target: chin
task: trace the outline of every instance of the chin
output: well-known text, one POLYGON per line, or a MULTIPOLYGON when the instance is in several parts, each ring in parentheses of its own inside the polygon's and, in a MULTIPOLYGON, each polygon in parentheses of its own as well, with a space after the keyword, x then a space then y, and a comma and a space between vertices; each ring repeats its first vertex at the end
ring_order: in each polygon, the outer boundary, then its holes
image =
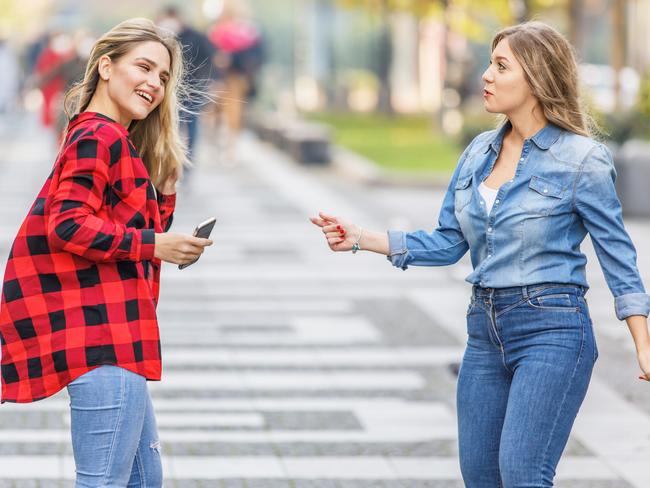
POLYGON ((142 120, 146 118, 149 115, 150 111, 144 110, 134 110, 130 115, 132 120, 142 120))
POLYGON ((489 107, 487 103, 484 103, 484 108, 486 112, 491 113, 498 113, 497 111, 490 107, 489 107))

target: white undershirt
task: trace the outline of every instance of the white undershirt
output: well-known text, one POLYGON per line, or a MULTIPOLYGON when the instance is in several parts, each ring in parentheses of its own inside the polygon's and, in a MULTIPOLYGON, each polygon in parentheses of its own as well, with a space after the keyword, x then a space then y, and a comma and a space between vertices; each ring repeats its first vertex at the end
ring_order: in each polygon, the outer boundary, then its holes
POLYGON ((498 193, 498 189, 494 189, 489 187, 482 182, 479 186, 478 190, 481 196, 485 202, 486 208, 486 213, 490 214, 498 193))

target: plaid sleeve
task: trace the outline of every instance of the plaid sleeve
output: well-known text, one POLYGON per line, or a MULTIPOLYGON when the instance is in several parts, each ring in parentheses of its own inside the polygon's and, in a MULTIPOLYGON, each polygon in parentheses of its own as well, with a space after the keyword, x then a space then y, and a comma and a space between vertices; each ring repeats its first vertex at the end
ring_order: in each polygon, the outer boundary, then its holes
POLYGON ((155 234, 153 229, 139 229, 131 228, 99 216, 104 202, 104 194, 109 182, 109 172, 110 156, 108 148, 97 138, 84 137, 71 144, 65 149, 60 162, 61 167, 58 183, 48 197, 45 207, 49 209, 48 230, 48 242, 53 250, 66 251, 96 262, 125 260, 134 261, 149 260, 154 257, 155 234))
POLYGON ((170 229, 173 219, 173 213, 175 208, 176 200, 176 194, 165 195, 159 192, 158 201, 159 209, 162 227, 166 233, 170 229))

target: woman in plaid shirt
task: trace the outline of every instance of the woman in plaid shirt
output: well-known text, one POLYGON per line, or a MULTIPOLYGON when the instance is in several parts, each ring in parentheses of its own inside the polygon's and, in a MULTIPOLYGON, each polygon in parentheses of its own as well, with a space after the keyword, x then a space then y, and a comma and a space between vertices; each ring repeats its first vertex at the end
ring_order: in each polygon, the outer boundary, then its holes
POLYGON ((160 343, 156 316, 161 260, 181 265, 195 260, 212 241, 168 232, 175 204, 175 184, 186 158, 179 134, 177 93, 182 75, 182 52, 178 41, 145 19, 132 19, 119 24, 97 41, 91 53, 84 79, 65 97, 73 116, 56 163, 18 232, 9 255, 3 286, 0 313, 0 335, 2 346, 2 402, 33 402, 54 394, 66 386, 70 395, 72 440, 77 472, 76 487, 162 487, 162 473, 156 423, 145 380, 161 379, 160 343))

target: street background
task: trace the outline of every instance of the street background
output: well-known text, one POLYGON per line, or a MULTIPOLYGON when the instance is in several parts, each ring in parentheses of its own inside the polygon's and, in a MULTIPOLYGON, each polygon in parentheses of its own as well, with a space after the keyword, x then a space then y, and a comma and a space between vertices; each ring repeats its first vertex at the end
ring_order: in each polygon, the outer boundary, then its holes
MULTIPOLYGON (((211 86, 219 101, 203 107, 192 167, 180 187, 173 231, 189 233, 199 221, 216 215, 214 242, 198 263, 185 270, 164 265, 159 313, 163 347, 164 381, 150 384, 163 448, 166 487, 409 487, 461 487, 457 456, 455 416, 455 369, 462 356, 470 285, 463 281, 471 269, 468 257, 453 267, 394 269, 381 255, 331 253, 308 218, 323 209, 372 229, 434 229, 448 176, 468 137, 494 126, 494 119, 480 113, 480 74, 488 57, 490 36, 501 26, 531 17, 548 21, 571 37, 581 58, 588 98, 615 154, 628 230, 637 246, 639 267, 645 282, 650 283, 650 207, 642 190, 650 183, 649 114, 650 2, 646 1, 364 1, 320 1, 220 2, 208 0, 183 4, 183 19, 216 43, 211 86), (249 28, 249 43, 264 47, 244 87, 228 74, 228 65, 243 49, 219 45, 218 19, 230 7, 249 28), (228 105, 234 97, 243 111, 241 125, 228 105)), ((55 161, 60 127, 60 90, 69 80, 48 88, 66 49, 82 53, 87 39, 136 14, 158 19, 167 3, 113 1, 110 12, 98 2, 1 2, 1 18, 0 70, 6 75, 0 91, 0 252, 3 268, 14 234, 55 161), (37 40, 49 32, 53 55, 37 75, 37 40)), ((589 302, 600 353, 592 383, 557 474, 560 488, 647 488, 650 484, 650 389, 639 379, 633 344, 625 325, 615 319, 613 302, 588 239, 589 302)), ((69 437, 68 399, 65 392, 33 404, 0 406, 0 487, 72 487, 74 474, 69 437)))

